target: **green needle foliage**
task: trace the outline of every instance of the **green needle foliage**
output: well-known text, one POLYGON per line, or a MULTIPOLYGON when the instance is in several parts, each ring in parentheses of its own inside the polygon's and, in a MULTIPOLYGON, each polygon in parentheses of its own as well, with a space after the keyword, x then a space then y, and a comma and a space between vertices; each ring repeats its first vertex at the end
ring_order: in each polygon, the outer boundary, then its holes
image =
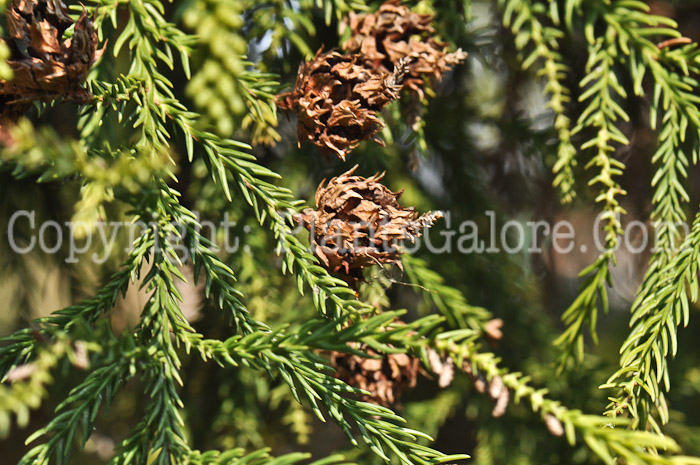
MULTIPOLYGON (((700 214, 690 215, 693 191, 687 185, 700 148, 700 49, 680 34, 674 20, 650 14, 646 3, 627 0, 517 0, 409 3, 415 12, 435 15, 436 39, 466 48, 482 68, 503 69, 514 89, 534 88, 546 98, 538 124, 511 108, 518 91, 506 92, 503 105, 485 95, 463 97, 461 81, 479 78, 458 67, 445 82, 446 99, 437 85, 427 93, 434 101, 393 104, 384 112, 386 148, 362 146, 355 154, 363 172, 387 169, 386 185, 407 190, 402 202, 475 216, 474 204, 508 210, 490 199, 479 151, 516 149, 530 164, 545 167, 544 176, 563 204, 594 207, 600 216, 604 243, 592 264, 582 267, 580 290, 553 316, 533 296, 532 273, 523 257, 404 254, 401 269, 368 270, 358 290, 328 271, 314 254, 294 218, 309 202, 318 181, 348 170, 337 161, 326 163, 310 148, 295 148, 294 129, 277 114, 275 95, 294 82, 298 62, 347 38, 349 17, 378 8, 378 2, 332 0, 189 0, 172 4, 157 0, 91 0, 85 6, 106 49, 83 83, 92 96, 81 103, 36 101, 27 115, 1 129, 0 174, 8 192, 34 186, 67 192, 73 239, 84 240, 119 222, 142 226, 127 239, 115 231, 116 252, 88 244, 85 249, 107 259, 84 272, 98 281, 91 290, 76 290, 72 305, 50 309, 0 340, 0 438, 28 432, 19 465, 80 464, 106 424, 119 423, 122 427, 105 462, 113 465, 262 465, 378 463, 413 465, 462 462, 475 452, 474 463, 577 463, 691 465, 700 461, 681 449, 700 435, 678 418, 680 437, 672 438, 674 418, 683 415, 670 407, 672 359, 683 352, 679 328, 689 325, 699 292, 700 214), (621 339, 600 337, 600 343, 622 343, 619 360, 587 355, 586 336, 598 345, 598 315, 609 311, 625 216, 625 151, 633 150, 635 131, 652 133, 658 143, 649 159, 650 221, 656 225, 655 249, 630 309, 629 328, 621 339), (375 394, 343 377, 336 360, 342 356, 371 362, 399 357, 417 361, 416 372, 438 380, 439 393, 429 380, 392 407, 368 401, 375 394), (441 435, 455 417, 469 422, 469 439, 442 451, 441 435), (495 129, 510 137, 489 146, 467 138, 474 127, 495 129), (233 231, 245 235, 243 247, 231 253, 223 245, 233 230, 220 225, 234 217, 233 231), (331 423, 350 451, 317 434, 331 423), (608 408, 595 386, 572 386, 578 370, 608 396, 608 408), (400 137, 408 128, 403 110, 413 111, 415 134, 400 137), (460 122, 431 123, 431 113, 448 119, 457 110, 460 122), (430 188, 425 180, 437 172, 446 181, 430 188), (687 235, 680 225, 690 216, 696 217, 687 235), (33 410, 52 412, 32 423, 33 410), (114 417, 131 408, 128 424, 114 417), (492 23, 471 28, 492 13, 492 23), (144 298, 137 306, 129 297, 135 292, 144 298), (126 306, 135 320, 124 324, 126 306), (457 156, 440 158, 458 146, 457 156)), ((0 79, 10 79, 9 48, 0 43, 0 79)), ((14 258, 0 257, 0 267, 20 267, 14 258)), ((76 20, 84 7, 73 3, 71 13, 76 20)), ((495 156, 487 163, 507 165, 495 156)))
MULTIPOLYGON (((595 262, 580 273, 586 279, 578 296, 561 318, 568 327, 555 343, 563 347, 560 363, 565 364, 573 354, 580 360, 584 351, 583 329, 587 326, 593 339, 597 343, 596 328, 598 308, 608 311, 608 287, 612 286, 611 266, 615 265, 615 252, 622 229, 621 216, 626 213, 617 196, 627 194, 615 179, 623 174, 625 164, 612 156, 621 147, 629 144, 628 138, 621 130, 620 122, 629 122, 630 117, 622 105, 630 97, 619 75, 626 70, 636 97, 646 97, 645 76, 650 73, 653 83, 651 125, 655 130, 659 117, 664 122, 659 135, 660 146, 653 162, 662 161, 653 180, 655 209, 651 220, 658 222, 658 247, 663 251, 653 257, 647 279, 659 279, 657 267, 663 267, 677 247, 678 233, 676 228, 685 218, 681 205, 688 196, 679 179, 685 177, 688 160, 683 150, 696 151, 698 146, 691 141, 686 145, 686 134, 695 140, 699 126, 697 116, 697 97, 692 94, 698 83, 691 77, 697 52, 694 44, 670 51, 649 39, 663 40, 681 37, 674 22, 666 18, 649 14, 647 6, 641 2, 617 1, 593 3, 584 9, 580 2, 566 1, 563 6, 565 22, 569 29, 574 29, 574 11, 581 13, 579 23, 588 43, 588 58, 585 77, 581 80, 579 101, 587 103, 571 133, 591 132, 592 137, 580 145, 582 151, 595 150, 586 167, 597 170, 597 174, 587 184, 601 188, 595 201, 602 204, 601 219, 605 233, 605 249, 595 262), (607 26, 599 36, 595 28, 600 21, 607 26)), ((531 6, 524 2, 513 2, 508 7, 506 20, 517 10, 520 15, 514 28, 521 36, 520 47, 524 48, 529 42, 543 43, 543 28, 531 6)), ((551 54, 535 50, 524 63, 526 67, 539 58, 552 68, 556 60, 557 32, 554 28, 550 40, 551 54)), ((551 1, 548 10, 542 5, 535 11, 555 25, 559 25, 562 7, 551 1)), ((568 152, 562 153, 560 146, 555 184, 560 185, 563 174, 558 170, 570 167, 568 152)), ((560 107, 561 94, 551 90, 551 106, 560 107)), ((547 76, 549 89, 557 89, 558 75, 547 76)), ((563 201, 569 201, 568 190, 563 191, 563 201)), ((568 133, 562 138, 560 130, 560 141, 568 141, 568 133)))

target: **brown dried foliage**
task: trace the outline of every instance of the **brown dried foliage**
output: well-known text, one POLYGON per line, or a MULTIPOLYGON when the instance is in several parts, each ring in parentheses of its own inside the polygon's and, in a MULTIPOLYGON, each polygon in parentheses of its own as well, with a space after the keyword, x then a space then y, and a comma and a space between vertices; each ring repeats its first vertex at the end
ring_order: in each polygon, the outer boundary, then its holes
POLYGON ((401 5, 399 0, 388 0, 374 13, 359 15, 351 12, 348 21, 352 36, 343 44, 343 48, 350 53, 360 54, 376 69, 385 71, 393 68, 394 64, 407 57, 411 60, 403 86, 418 95, 421 101, 424 97, 424 78, 431 77, 438 82, 443 79, 445 73, 455 65, 464 61, 468 55, 460 49, 451 53, 447 52, 447 44, 437 41, 434 37, 436 32, 432 25, 433 15, 415 13, 405 6, 401 5))
POLYGON ((403 242, 407 240, 412 242, 422 234, 422 230, 431 226, 442 214, 438 212, 430 212, 421 216, 411 208, 403 208, 397 202, 403 191, 394 193, 379 182, 384 174, 368 178, 353 176, 356 166, 340 176, 332 179, 325 186, 323 181, 316 192, 316 210, 307 208, 294 219, 305 225, 311 234, 311 241, 314 252, 327 269, 354 285, 362 278, 362 269, 373 265, 394 264, 401 266, 400 257, 403 242))
POLYGON ((297 134, 299 144, 307 140, 318 146, 326 154, 334 154, 344 161, 346 155, 362 141, 372 139, 381 144, 381 140, 375 137, 376 133, 384 127, 384 123, 378 118, 377 113, 398 96, 406 63, 400 62, 394 72, 375 70, 367 66, 363 57, 356 55, 343 55, 336 51, 325 53, 319 50, 314 58, 300 66, 294 91, 278 96, 277 103, 280 108, 296 113, 298 117, 297 134))
POLYGON ((463 361, 462 369, 472 381, 477 391, 481 393, 486 393, 491 399, 493 403, 492 416, 495 418, 501 417, 505 412, 510 402, 510 392, 504 383, 500 375, 494 374, 489 381, 476 368, 468 359, 463 361))
POLYGON ((10 38, 2 39, 10 49, 11 56, 8 62, 14 73, 13 80, 0 80, 0 125, 4 126, 3 122, 14 121, 25 113, 33 100, 49 101, 60 97, 76 101, 87 101, 92 95, 81 87, 90 68, 101 55, 104 49, 97 51, 98 38, 93 21, 84 9, 76 23, 69 16, 65 5, 59 0, 14 0, 8 7, 6 13, 10 38), (65 31, 74 24, 74 30, 72 38, 63 39, 65 31))
MULTIPOLYGON (((492 416, 495 418, 501 417, 505 412, 510 402, 510 392, 499 375, 493 375, 489 381, 478 371, 469 360, 465 359, 462 365, 462 369, 472 381, 476 390, 480 393, 488 395, 493 403, 492 416)), ((430 347, 427 352, 430 369, 438 378, 438 384, 440 388, 445 388, 452 384, 455 373, 455 364, 453 359, 448 356, 443 359, 438 352, 430 347)))
POLYGON ((369 358, 338 352, 332 352, 330 357, 331 363, 336 369, 336 377, 350 385, 367 391, 372 394, 360 396, 361 400, 390 407, 397 404, 402 393, 416 385, 417 376, 421 370, 418 358, 405 354, 380 354, 364 345, 356 347, 370 357, 379 356, 379 358, 369 358))
POLYGON ((484 332, 487 337, 492 341, 497 341, 501 340, 503 335, 502 330, 504 323, 501 318, 489 320, 484 326, 484 332))

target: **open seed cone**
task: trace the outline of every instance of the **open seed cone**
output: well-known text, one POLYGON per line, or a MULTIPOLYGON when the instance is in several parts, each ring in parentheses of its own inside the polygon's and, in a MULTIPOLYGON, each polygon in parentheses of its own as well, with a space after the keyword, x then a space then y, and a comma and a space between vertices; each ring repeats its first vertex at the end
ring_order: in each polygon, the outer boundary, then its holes
POLYGON ((371 139, 382 144, 375 134, 383 128, 384 124, 378 116, 379 111, 398 96, 406 66, 406 62, 399 63, 395 71, 373 69, 366 64, 364 58, 358 55, 344 55, 336 51, 325 53, 319 50, 314 58, 300 66, 294 91, 279 95, 276 102, 280 108, 296 113, 298 117, 297 135, 299 144, 307 140, 320 147, 324 154, 334 154, 342 159, 362 141, 371 139))
POLYGON ((0 121, 14 121, 27 111, 33 100, 49 101, 61 97, 71 100, 86 101, 92 96, 87 90, 81 87, 90 68, 101 55, 104 49, 97 50, 98 38, 93 21, 84 9, 76 23, 71 19, 65 5, 59 0, 13 0, 6 10, 7 21, 10 38, 3 39, 11 53, 8 63, 14 74, 13 80, 0 80, 0 121), (74 24, 74 30, 71 38, 63 38, 65 31, 74 24))
POLYGON ((423 229, 429 227, 442 216, 441 212, 430 212, 421 216, 411 208, 403 208, 397 202, 402 192, 393 192, 379 182, 384 174, 368 178, 353 176, 356 166, 343 174, 330 180, 326 186, 322 181, 316 193, 316 210, 308 208, 294 218, 305 225, 311 234, 311 242, 315 254, 329 271, 338 275, 353 286, 362 279, 362 270, 373 265, 392 264, 401 265, 400 259, 402 244, 407 240, 413 242, 422 235, 423 229))
POLYGON ((343 45, 343 49, 350 53, 360 54, 376 69, 384 71, 391 70, 400 59, 411 58, 407 74, 403 82, 405 88, 418 95, 422 101, 424 95, 425 78, 430 77, 438 82, 442 80, 445 73, 455 65, 464 61, 468 55, 460 49, 449 54, 447 50, 447 44, 437 41, 434 37, 436 33, 432 25, 433 16, 415 13, 405 6, 401 5, 399 0, 388 0, 375 13, 361 14, 350 13, 349 19, 346 23, 351 29, 352 35, 343 45))

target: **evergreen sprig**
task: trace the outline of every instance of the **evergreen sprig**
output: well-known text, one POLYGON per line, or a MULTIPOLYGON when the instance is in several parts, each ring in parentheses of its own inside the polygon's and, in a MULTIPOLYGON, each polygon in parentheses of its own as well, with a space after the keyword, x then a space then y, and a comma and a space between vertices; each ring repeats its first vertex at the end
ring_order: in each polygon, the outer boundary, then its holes
MULTIPOLYGON (((52 370, 64 359, 70 359, 76 362, 76 347, 81 347, 80 358, 87 357, 87 350, 97 351, 101 346, 93 344, 89 346, 82 341, 72 342, 60 334, 56 334, 55 340, 47 347, 37 348, 37 354, 34 360, 30 363, 15 366, 12 371, 5 374, 2 378, 12 383, 10 386, 0 385, 0 437, 4 438, 9 434, 13 415, 19 427, 25 427, 29 421, 30 409, 35 409, 39 407, 42 401, 48 394, 47 388, 53 381, 52 370)), ((84 364, 84 359, 79 361, 84 364)))
POLYGON ((640 294, 644 299, 636 301, 632 318, 632 332, 621 348, 621 367, 602 388, 617 388, 621 392, 618 397, 612 398, 607 413, 612 416, 620 415, 627 410, 634 419, 633 427, 637 428, 649 426, 660 433, 660 426, 651 413, 655 406, 662 424, 668 422, 668 408, 664 392, 670 389, 669 375, 667 358, 677 354, 677 326, 689 324, 690 302, 696 302, 698 297, 698 268, 697 261, 700 256, 700 216, 694 221, 692 231, 682 244, 679 253, 657 272, 660 277, 659 281, 651 283, 651 289, 643 289, 640 294))
MULTIPOLYGON (((652 219, 656 235, 652 259, 632 308, 631 332, 621 349, 620 368, 603 387, 617 389, 619 394, 612 399, 606 414, 619 415, 628 410, 633 418, 632 427, 644 429, 648 427, 660 433, 660 424, 653 415, 654 407, 662 424, 668 422, 669 414, 664 392, 670 390, 667 357, 676 355, 675 343, 678 325, 687 325, 687 319, 670 310, 664 302, 665 288, 673 282, 693 284, 692 276, 681 277, 677 272, 686 251, 693 246, 692 235, 682 242, 682 226, 687 218, 682 206, 690 199, 683 184, 689 164, 689 155, 696 163, 700 132, 700 101, 694 92, 698 87, 697 45, 693 44, 671 49, 650 41, 644 29, 631 21, 618 27, 621 42, 630 50, 630 73, 635 79, 635 92, 643 94, 642 84, 644 76, 649 74, 653 80, 650 121, 653 129, 660 122, 659 145, 652 161, 658 167, 651 184, 654 189, 652 219)), ((662 18, 649 17, 643 5, 635 4, 636 11, 624 10, 619 15, 647 24, 675 27, 674 23, 662 18)), ((688 305, 688 291, 683 287, 676 295, 678 305, 688 305)), ((677 39, 680 35, 673 29, 665 28, 655 32, 663 34, 667 40, 677 39)))
POLYGON ((605 234, 604 249, 594 263, 580 272, 579 276, 586 277, 577 297, 561 317, 567 328, 554 343, 562 347, 561 366, 565 364, 574 356, 580 361, 584 356, 584 327, 588 328, 595 343, 597 343, 596 326, 599 301, 604 313, 608 311, 607 286, 612 286, 610 267, 616 265, 615 250, 618 244, 618 236, 623 232, 620 216, 625 213, 617 197, 626 193, 615 179, 623 173, 624 164, 615 158, 616 144, 628 145, 629 141, 617 126, 617 120, 629 121, 629 117, 619 103, 619 99, 625 99, 627 94, 618 77, 614 68, 617 49, 613 37, 589 38, 589 59, 586 67, 588 74, 579 84, 586 89, 579 98, 580 101, 588 101, 588 105, 579 117, 577 125, 572 132, 575 134, 587 128, 595 128, 595 135, 581 146, 582 150, 595 149, 595 154, 585 167, 599 170, 588 185, 601 188, 595 202, 602 204, 603 211, 600 216, 605 234))
POLYGON ((552 0, 548 6, 542 3, 525 0, 501 0, 504 26, 509 27, 515 35, 515 44, 519 51, 526 53, 521 57, 522 69, 527 70, 533 68, 537 63, 540 67, 536 74, 546 79, 544 91, 549 94, 548 107, 555 113, 554 126, 558 136, 557 160, 552 169, 555 176, 553 185, 559 189, 562 202, 571 203, 575 197, 575 169, 577 165, 577 151, 572 141, 572 122, 566 111, 570 98, 570 91, 565 83, 569 68, 565 63, 560 51, 559 41, 564 37, 564 32, 558 28, 560 22, 557 3, 552 0), (551 25, 545 25, 544 21, 547 17, 547 13, 551 14, 551 25))
MULTIPOLYGON (((630 142, 614 123, 619 119, 629 122, 629 116, 620 104, 629 97, 615 71, 615 65, 619 60, 629 70, 635 94, 644 95, 642 85, 647 68, 651 69, 655 82, 655 101, 659 98, 662 89, 672 84, 669 60, 664 62, 665 66, 659 65, 660 49, 647 38, 653 36, 678 37, 674 21, 646 13, 647 6, 640 2, 600 2, 586 13, 584 30, 589 44, 588 74, 581 84, 588 87, 578 99, 583 101, 589 99, 589 105, 582 113, 574 134, 588 127, 600 127, 596 137, 582 145, 582 149, 597 147, 598 153, 588 164, 600 168, 600 173, 589 184, 600 184, 603 189, 595 201, 604 203, 604 211, 601 216, 605 232, 605 248, 594 264, 580 273, 587 277, 577 298, 564 314, 563 319, 568 326, 556 343, 563 345, 562 364, 569 360, 569 354, 575 353, 579 359, 583 356, 583 326, 588 326, 594 341, 598 341, 595 330, 599 302, 607 312, 607 286, 612 286, 610 268, 616 264, 614 253, 622 228, 619 216, 625 213, 616 196, 626 194, 613 177, 623 174, 624 164, 610 155, 617 149, 613 144, 626 145, 630 142), (594 31, 597 21, 603 21, 607 25, 605 37, 596 37, 594 31)), ((684 192, 678 181, 670 178, 678 169, 683 170, 683 153, 660 184, 661 189, 673 188, 669 201, 677 205, 684 192)), ((695 107, 694 98, 685 98, 686 109, 695 107)), ((666 92, 665 102, 681 89, 675 84, 675 91, 666 92)), ((677 208, 666 217, 680 218, 677 208)), ((652 182, 656 185, 660 178, 658 174, 652 182)), ((652 118, 655 124, 656 109, 652 111, 652 118)), ((684 119, 685 123, 679 126, 687 128, 688 119, 684 119)), ((659 202, 662 196, 657 193, 655 201, 659 202)), ((669 242, 668 236, 661 241, 669 242)), ((675 118, 671 113, 668 118, 675 118)))
POLYGON ((93 370, 83 382, 74 388, 56 409, 56 414, 46 426, 38 430, 26 439, 28 445, 38 438, 46 436, 48 440, 30 449, 20 460, 19 465, 30 465, 48 463, 63 465, 70 463, 70 458, 74 448, 73 437, 79 438, 80 449, 84 446, 92 433, 95 420, 104 402, 107 410, 114 395, 117 391, 126 374, 129 358, 119 354, 120 360, 109 363, 93 370))
POLYGON ((493 318, 491 313, 487 309, 469 304, 463 294, 458 290, 445 284, 443 278, 437 273, 429 268, 425 261, 413 255, 408 255, 403 258, 403 265, 408 284, 413 286, 417 293, 422 294, 424 301, 435 306, 439 313, 444 316, 450 327, 454 329, 461 328, 468 328, 482 333, 486 324, 493 318))
POLYGON ((459 367, 464 363, 471 364, 473 370, 481 374, 489 381, 498 377, 506 387, 512 391, 515 402, 527 401, 534 412, 539 414, 551 433, 557 435, 564 435, 572 447, 580 439, 607 465, 616 465, 619 458, 631 463, 642 465, 662 464, 667 465, 700 465, 700 458, 673 454, 661 455, 653 451, 660 449, 673 453, 678 451, 679 447, 671 438, 657 435, 649 432, 634 431, 614 427, 627 425, 627 421, 623 419, 614 419, 604 416, 584 414, 579 410, 567 408, 557 401, 549 398, 547 389, 536 389, 529 384, 530 378, 519 373, 509 371, 499 366, 500 360, 491 353, 479 351, 478 345, 472 340, 467 339, 458 344, 451 340, 448 332, 437 337, 435 347, 441 354, 451 356, 459 367))

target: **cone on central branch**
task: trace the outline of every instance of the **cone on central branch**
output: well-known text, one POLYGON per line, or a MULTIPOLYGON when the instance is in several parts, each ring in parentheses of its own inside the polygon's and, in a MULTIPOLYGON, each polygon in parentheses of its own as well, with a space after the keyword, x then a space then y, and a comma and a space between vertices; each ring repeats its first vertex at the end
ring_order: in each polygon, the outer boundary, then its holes
POLYGON ((396 66, 391 68, 394 72, 373 69, 366 64, 364 58, 358 55, 344 55, 336 51, 322 53, 320 49, 314 58, 300 66, 294 91, 277 96, 277 104, 282 109, 294 112, 298 116, 297 135, 299 144, 308 140, 320 148, 324 154, 334 154, 344 161, 346 155, 362 141, 371 139, 382 144, 375 134, 385 126, 376 114, 390 102, 398 98, 408 60, 399 61, 396 66))
POLYGON ((413 242, 422 235, 423 229, 430 227, 443 213, 430 212, 421 216, 411 208, 403 208, 397 202, 403 191, 394 193, 379 182, 384 174, 368 178, 353 176, 356 166, 343 174, 330 180, 326 186, 322 181, 316 193, 316 210, 308 208, 294 218, 311 232, 311 243, 315 254, 330 272, 337 274, 352 286, 362 279, 362 270, 372 265, 394 264, 401 266, 400 258, 402 245, 407 240, 413 242))

